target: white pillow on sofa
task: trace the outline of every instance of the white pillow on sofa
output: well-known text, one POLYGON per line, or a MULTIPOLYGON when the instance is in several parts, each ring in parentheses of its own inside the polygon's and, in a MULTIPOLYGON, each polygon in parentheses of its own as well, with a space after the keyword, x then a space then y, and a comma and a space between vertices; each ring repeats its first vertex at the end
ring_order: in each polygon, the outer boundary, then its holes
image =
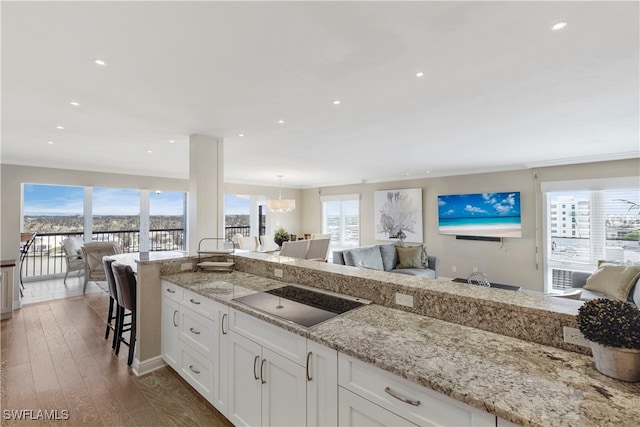
POLYGON ((591 291, 597 292, 618 300, 627 301, 630 290, 640 277, 640 266, 632 266, 620 265, 604 264, 587 279, 584 289, 591 291))

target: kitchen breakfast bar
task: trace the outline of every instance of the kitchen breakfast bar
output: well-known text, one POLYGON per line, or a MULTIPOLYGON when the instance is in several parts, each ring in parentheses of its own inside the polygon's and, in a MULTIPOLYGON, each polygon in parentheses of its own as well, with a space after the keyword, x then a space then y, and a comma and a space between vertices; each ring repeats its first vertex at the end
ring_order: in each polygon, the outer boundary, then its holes
POLYGON ((331 419, 309 401, 339 400, 322 404, 326 414, 335 409, 340 425, 382 424, 393 425, 494 425, 570 426, 637 425, 640 418, 640 385, 611 379, 596 371, 588 349, 562 342, 562 326, 576 327, 575 316, 581 302, 455 283, 447 280, 422 279, 369 270, 253 252, 238 252, 233 273, 193 271, 198 258, 179 254, 147 260, 133 259, 138 273, 138 342, 133 368, 138 376, 169 364, 234 424, 265 425, 288 421, 277 412, 289 410, 276 406, 250 419, 244 416, 243 403, 233 396, 252 396, 236 377, 243 375, 237 368, 242 363, 244 349, 258 347, 247 354, 251 381, 264 389, 275 386, 273 360, 284 360, 292 366, 285 371, 293 376, 300 369, 303 384, 314 376, 316 364, 330 370, 320 377, 337 378, 337 384, 325 384, 322 392, 299 389, 295 379, 290 384, 289 407, 305 406, 300 396, 306 396, 306 425, 337 423, 331 419), (308 328, 242 303, 242 297, 273 290, 293 283, 372 302, 308 328), (170 335, 172 326, 191 329, 194 340, 185 335, 170 335), (412 307, 395 305, 397 292, 410 297, 412 307), (198 380, 211 369, 211 381, 198 380), (333 352, 335 359, 314 359, 333 352), (210 345, 201 340, 211 333, 210 345))

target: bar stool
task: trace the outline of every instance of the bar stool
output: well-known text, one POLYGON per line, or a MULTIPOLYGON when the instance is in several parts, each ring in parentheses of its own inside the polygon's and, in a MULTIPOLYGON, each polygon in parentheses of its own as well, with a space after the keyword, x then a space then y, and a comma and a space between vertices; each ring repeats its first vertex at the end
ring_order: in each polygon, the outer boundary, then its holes
POLYGON ((106 277, 108 285, 110 298, 109 301, 109 305, 105 335, 105 339, 108 339, 110 330, 114 330, 112 344, 112 349, 115 349, 117 340, 117 334, 119 306, 117 300, 117 289, 115 284, 115 280, 111 266, 114 261, 105 257, 102 259, 103 267, 106 273, 106 277))
POLYGON ((115 350, 116 356, 119 352, 120 344, 124 343, 129 346, 128 360, 127 365, 132 364, 134 354, 136 337, 136 300, 137 282, 135 276, 131 267, 114 261, 111 266, 115 281, 118 305, 119 309, 116 322, 117 328, 117 340, 115 350), (129 310, 131 314, 131 322, 127 325, 124 324, 125 309, 129 310), (128 343, 123 337, 123 333, 130 330, 130 335, 128 343))

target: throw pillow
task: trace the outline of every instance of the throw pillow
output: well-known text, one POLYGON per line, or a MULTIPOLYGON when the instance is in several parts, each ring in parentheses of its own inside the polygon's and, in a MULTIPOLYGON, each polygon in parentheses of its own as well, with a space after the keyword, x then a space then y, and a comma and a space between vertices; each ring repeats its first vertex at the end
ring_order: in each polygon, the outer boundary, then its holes
POLYGON ((423 251, 423 266, 426 270, 427 269, 429 268, 428 263, 428 257, 427 248, 426 244, 424 245, 422 245, 423 251))
POLYGON ((359 266, 361 262, 368 268, 379 270, 383 270, 383 263, 379 248, 376 246, 365 247, 349 250, 344 252, 345 265, 359 266))
POLYGON ((625 266, 604 264, 587 279, 584 289, 601 293, 612 298, 619 300, 626 301, 632 287, 640 277, 640 266, 625 266))
POLYGON ((398 246, 396 249, 398 254, 399 262, 395 268, 401 269, 406 268, 419 268, 424 269, 423 260, 423 246, 402 247, 398 246))
POLYGON ((383 265, 385 271, 393 270, 398 263, 398 255, 396 249, 397 244, 393 243, 389 243, 391 244, 386 244, 378 245, 381 254, 383 265))

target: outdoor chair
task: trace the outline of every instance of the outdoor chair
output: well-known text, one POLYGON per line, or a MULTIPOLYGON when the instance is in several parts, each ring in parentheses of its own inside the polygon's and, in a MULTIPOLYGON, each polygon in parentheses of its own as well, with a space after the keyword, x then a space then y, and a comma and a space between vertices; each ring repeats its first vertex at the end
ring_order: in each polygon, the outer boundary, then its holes
POLYGON ((86 291, 86 288, 89 281, 106 281, 107 279, 102 260, 103 257, 121 253, 120 247, 115 242, 88 242, 83 245, 81 249, 85 264, 85 271, 83 293, 86 291))
POLYGON ((81 248, 83 244, 83 241, 81 237, 68 237, 61 242, 66 264, 66 270, 63 282, 65 285, 69 272, 78 271, 78 277, 80 277, 81 272, 84 271, 85 265, 81 248))

